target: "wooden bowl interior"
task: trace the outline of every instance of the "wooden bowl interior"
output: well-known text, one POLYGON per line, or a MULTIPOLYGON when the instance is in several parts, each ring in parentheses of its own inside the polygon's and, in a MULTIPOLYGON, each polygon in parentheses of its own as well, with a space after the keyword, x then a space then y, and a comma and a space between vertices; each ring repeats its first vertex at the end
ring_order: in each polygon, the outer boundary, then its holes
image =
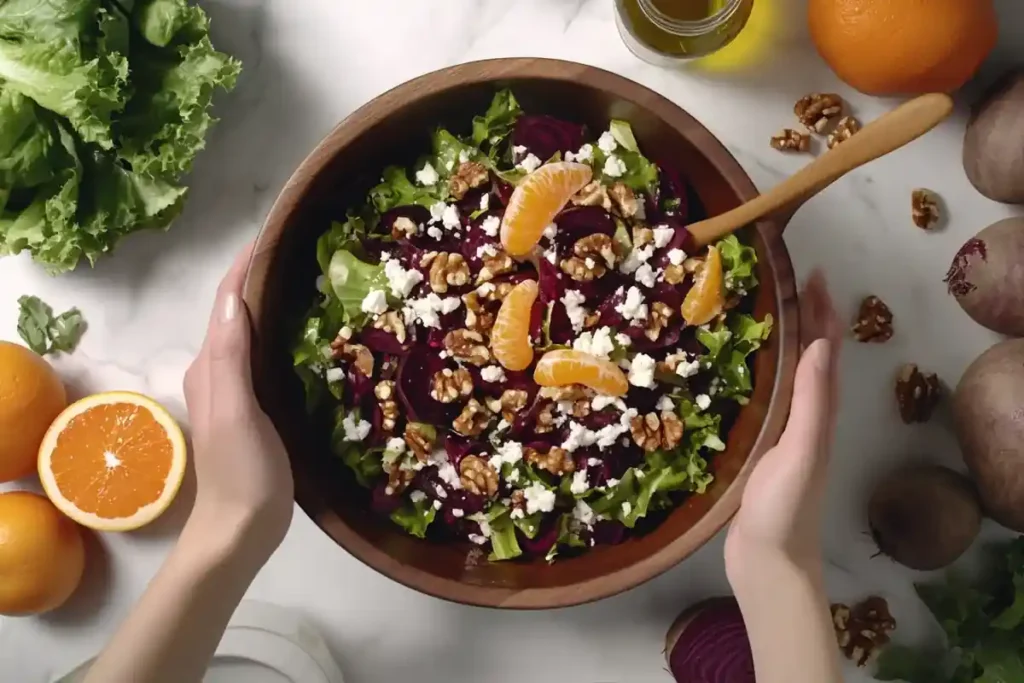
MULTIPOLYGON (((428 133, 439 125, 465 134, 473 116, 486 109, 497 86, 511 86, 525 110, 587 123, 591 131, 604 131, 611 117, 630 120, 642 149, 680 169, 708 214, 722 213, 754 195, 755 189, 735 161, 702 127, 668 101, 627 80, 580 65, 557 74, 537 66, 544 60, 501 60, 521 63, 518 68, 503 67, 497 75, 486 70, 466 71, 447 79, 432 75, 405 85, 363 108, 330 135, 299 170, 274 207, 259 243, 245 294, 253 314, 258 344, 255 365, 259 398, 286 440, 292 460, 298 503, 325 532, 360 559, 402 583, 440 597, 475 604, 512 607, 543 607, 573 604, 609 595, 633 586, 674 565, 705 543, 735 512, 746 470, 764 447, 755 448, 765 426, 782 363, 786 330, 779 330, 755 358, 755 391, 749 406, 740 411, 723 452, 712 460, 715 481, 706 495, 691 497, 654 529, 617 546, 599 546, 583 556, 546 563, 476 561, 469 545, 438 544, 410 537, 389 522, 369 513, 368 492, 358 486, 345 466, 329 452, 327 423, 306 416, 301 385, 291 369, 289 347, 315 292, 317 238, 350 207, 362 201, 386 164, 410 164, 429 147, 428 133)), ((776 225, 764 222, 749 234, 761 257, 755 311, 759 319, 768 313, 795 330, 795 316, 780 316, 780 303, 792 299, 792 272, 776 225)), ((782 421, 775 419, 769 431, 778 431, 782 421)))

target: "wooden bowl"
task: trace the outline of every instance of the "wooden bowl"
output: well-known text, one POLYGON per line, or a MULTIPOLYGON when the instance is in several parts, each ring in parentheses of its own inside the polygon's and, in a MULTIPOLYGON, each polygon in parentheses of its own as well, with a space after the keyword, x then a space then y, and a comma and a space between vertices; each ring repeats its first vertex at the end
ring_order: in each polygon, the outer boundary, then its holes
POLYGON ((410 164, 429 147, 429 133, 439 124, 465 134, 473 115, 486 109, 497 87, 511 87, 526 112, 545 113, 586 123, 592 131, 605 130, 611 117, 630 121, 642 148, 656 159, 670 160, 695 190, 709 215, 726 211, 758 194, 751 180, 727 150, 702 125, 670 101, 639 84, 600 69, 573 63, 541 59, 503 59, 459 65, 417 78, 386 93, 356 111, 329 134, 294 173, 272 208, 257 243, 244 296, 252 316, 257 343, 253 365, 259 400, 280 431, 290 453, 298 504, 331 538, 363 562, 404 585, 441 598, 472 605, 521 609, 564 607, 599 600, 636 586, 681 562, 714 536, 738 510, 744 483, 757 459, 778 440, 787 416, 798 351, 798 316, 793 272, 778 220, 754 225, 750 234, 760 258, 756 316, 773 315, 775 331, 754 362, 755 388, 751 403, 741 410, 728 438, 726 451, 712 458, 715 480, 706 495, 693 496, 651 532, 616 546, 600 546, 580 557, 556 561, 491 563, 474 559, 470 546, 417 540, 369 511, 368 492, 358 486, 343 464, 328 451, 329 428, 305 415, 302 387, 292 369, 290 345, 315 292, 317 238, 350 207, 362 201, 387 164, 410 164))

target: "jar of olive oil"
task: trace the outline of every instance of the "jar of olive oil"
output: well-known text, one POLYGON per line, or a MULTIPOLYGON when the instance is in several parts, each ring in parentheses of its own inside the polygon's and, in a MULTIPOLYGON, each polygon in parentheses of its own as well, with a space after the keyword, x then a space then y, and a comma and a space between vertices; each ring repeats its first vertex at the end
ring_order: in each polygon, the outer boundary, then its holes
POLYGON ((754 0, 615 0, 617 8, 617 22, 620 34, 629 49, 640 58, 658 65, 671 66, 686 60, 708 55, 730 43, 746 24, 752 12, 754 0))

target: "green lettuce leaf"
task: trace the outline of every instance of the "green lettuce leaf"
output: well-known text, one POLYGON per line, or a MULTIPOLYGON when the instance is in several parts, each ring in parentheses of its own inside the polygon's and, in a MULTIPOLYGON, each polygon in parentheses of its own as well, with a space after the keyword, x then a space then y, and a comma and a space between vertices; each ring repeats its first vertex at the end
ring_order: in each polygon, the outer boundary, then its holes
POLYGON ((340 249, 333 254, 328 267, 327 276, 335 299, 341 308, 342 316, 341 323, 360 329, 365 323, 368 315, 361 310, 362 301, 373 290, 387 290, 387 282, 383 264, 371 264, 361 261, 348 251, 340 249))
POLYGON ((623 182, 635 191, 654 194, 659 181, 659 168, 641 153, 630 124, 621 120, 612 120, 609 129, 619 146, 612 154, 621 159, 625 166, 625 173, 620 176, 608 176, 603 170, 609 155, 595 145, 593 151, 594 167, 600 174, 603 181, 608 184, 623 182))
POLYGON ((370 199, 377 212, 382 213, 399 206, 414 205, 420 205, 428 208, 440 200, 438 186, 429 187, 421 187, 413 184, 407 176, 405 169, 397 166, 389 166, 383 172, 381 182, 370 191, 370 199))
MULTIPOLYGON (((439 127, 433 135, 432 144, 434 156, 431 161, 432 165, 441 178, 447 178, 459 167, 461 158, 465 156, 474 160, 480 152, 477 148, 462 141, 445 129, 439 127)), ((447 192, 441 193, 444 188, 444 184, 439 182, 437 195, 440 200, 446 198, 447 192)))
POLYGON ((407 499, 402 506, 391 514, 391 519, 411 535, 420 538, 425 538, 428 527, 434 520, 437 512, 429 499, 423 499, 413 502, 407 499))
POLYGON ((711 365, 718 380, 716 397, 731 398, 744 405, 753 389, 752 374, 747 362, 749 355, 756 351, 770 335, 773 325, 773 318, 768 314, 760 323, 749 314, 729 314, 727 321, 718 323, 714 328, 700 327, 696 333, 696 339, 708 350, 701 358, 701 362, 711 365))
MULTIPOLYGON (((358 483, 365 488, 372 488, 378 479, 383 476, 382 459, 382 453, 383 449, 379 447, 369 448, 364 443, 345 440, 345 433, 343 422, 348 415, 342 407, 338 407, 334 413, 334 427, 332 432, 331 441, 333 451, 354 473, 358 483)), ((357 407, 353 412, 354 419, 358 421, 361 417, 360 411, 357 407)))
POLYGON ((474 145, 481 148, 486 144, 495 149, 512 131, 517 120, 523 113, 521 108, 511 90, 506 89, 498 92, 494 97, 488 109, 485 114, 474 117, 472 125, 472 138, 474 145))
POLYGON ((18 333, 28 346, 39 355, 44 355, 57 352, 70 353, 74 351, 88 326, 78 308, 72 308, 58 315, 54 314, 51 306, 34 296, 23 296, 18 299, 19 307, 18 333))
POLYGON ((492 546, 491 561, 499 561, 513 559, 521 555, 522 551, 515 536, 516 525, 506 509, 502 513, 489 521, 491 532, 489 537, 492 546))
MULTIPOLYGON (((317 260, 323 274, 327 275, 332 257, 339 250, 345 250, 354 255, 363 256, 364 252, 362 242, 369 233, 369 224, 365 217, 350 213, 344 222, 332 222, 331 228, 318 239, 317 246, 317 260)), ((375 219, 376 215, 370 218, 375 219)))
POLYGON ((751 291, 757 286, 756 269, 757 259, 755 250, 751 247, 740 242, 736 235, 731 235, 719 241, 716 246, 722 257, 724 273, 724 281, 728 290, 738 292, 741 296, 751 291))

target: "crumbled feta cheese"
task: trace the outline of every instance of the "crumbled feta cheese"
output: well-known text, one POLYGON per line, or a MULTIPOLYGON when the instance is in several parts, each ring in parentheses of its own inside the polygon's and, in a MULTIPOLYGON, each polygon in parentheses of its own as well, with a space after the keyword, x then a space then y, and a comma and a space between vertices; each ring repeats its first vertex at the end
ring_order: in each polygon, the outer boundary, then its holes
POLYGON ((617 156, 611 154, 606 161, 603 170, 604 175, 614 178, 621 177, 627 170, 624 162, 617 156))
POLYGON ((631 514, 632 508, 631 504, 627 501, 624 501, 621 506, 622 513, 627 516, 631 514))
POLYGON ((601 460, 597 458, 592 457, 587 459, 587 466, 592 467, 599 466, 603 464, 601 460))
POLYGON ((457 206, 453 204, 446 207, 442 216, 442 222, 445 228, 449 230, 453 230, 461 225, 459 213, 457 206))
POLYGON ((521 519, 525 518, 525 511, 521 508, 514 508, 510 514, 510 519, 521 519))
POLYGON ((671 411, 675 408, 674 403, 670 397, 666 396, 661 396, 656 404, 656 408, 660 411, 671 411))
POLYGON ((401 437, 393 437, 388 440, 386 444, 385 451, 397 455, 403 454, 406 450, 406 441, 401 437))
POLYGON ((530 487, 523 489, 526 503, 526 512, 531 515, 537 512, 549 512, 553 510, 555 505, 556 497, 555 493, 549 490, 542 484, 538 482, 534 482, 530 487))
POLYGON ((432 186, 436 184, 439 179, 439 175, 429 161, 428 163, 427 161, 421 170, 417 171, 415 175, 417 182, 425 186, 432 186))
POLYGON ((423 280, 423 274, 419 271, 414 269, 410 270, 406 270, 397 260, 389 260, 385 262, 384 272, 389 284, 389 288, 393 296, 397 298, 404 299, 409 293, 414 286, 423 280))
POLYGON ((621 314, 625 319, 631 321, 645 319, 648 314, 648 308, 645 302, 643 294, 638 288, 634 286, 627 291, 625 300, 616 306, 615 310, 621 314))
POLYGON ((584 500, 578 500, 573 511, 573 518, 582 524, 589 527, 595 522, 595 516, 593 510, 584 500))
POLYGON ((706 394, 701 394, 695 397, 695 403, 699 410, 706 410, 710 406, 711 402, 710 397, 706 394))
POLYGON ((608 488, 612 488, 616 487, 619 483, 619 480, 614 478, 613 478, 606 480, 606 487, 608 488))
POLYGON ((576 422, 570 422, 569 433, 562 445, 562 448, 570 452, 575 452, 578 448, 593 445, 596 441, 597 436, 596 433, 588 429, 581 424, 576 422))
POLYGON ((519 156, 523 156, 527 154, 528 148, 523 145, 518 145, 513 147, 514 155, 519 156))
POLYGON ((361 303, 361 311, 367 313, 376 314, 380 314, 386 311, 388 307, 385 291, 380 290, 371 290, 364 298, 361 303))
POLYGON ((618 144, 613 135, 610 131, 605 131, 600 135, 598 142, 598 147, 607 154, 610 154, 616 150, 618 146, 618 144))
POLYGON ((620 271, 626 274, 632 274, 651 258, 654 252, 654 245, 647 245, 641 248, 631 250, 620 266, 620 271))
POLYGON ((414 503, 421 502, 426 499, 426 495, 423 491, 417 490, 413 490, 409 495, 410 500, 414 503))
POLYGON ((517 167, 529 173, 533 172, 542 165, 543 162, 534 154, 530 153, 521 161, 517 165, 517 167))
POLYGON ((665 248, 674 236, 675 232, 673 228, 664 225, 653 228, 654 242, 656 248, 665 248))
POLYGON ((570 486, 570 492, 575 495, 580 495, 586 492, 590 487, 588 479, 588 474, 586 469, 576 471, 573 475, 572 482, 570 486))
POLYGON ((479 207, 480 211, 488 211, 490 203, 490 193, 486 193, 481 196, 479 207))
POLYGON ((697 374, 700 368, 700 360, 695 358, 693 361, 681 360, 676 367, 676 374, 683 378, 689 378, 697 374))
POLYGON ((609 424, 594 433, 596 444, 600 450, 604 450, 615 445, 616 439, 620 436, 630 431, 630 424, 633 418, 637 417, 638 411, 635 409, 629 408, 622 413, 618 423, 609 424))
POLYGON ((646 475, 642 470, 635 468, 633 468, 634 473, 636 478, 638 481, 642 481, 646 476, 646 475))
POLYGON ((497 365, 491 365, 481 369, 481 377, 484 381, 492 383, 503 383, 507 379, 503 368, 497 365))
POLYGON ((633 343, 630 337, 624 333, 617 333, 615 339, 615 340, 619 347, 627 348, 633 343))
POLYGON ((606 360, 615 349, 612 339, 611 332, 611 328, 606 326, 598 329, 593 332, 587 331, 580 334, 573 342, 573 349, 579 351, 592 355, 606 360))
POLYGON ((440 510, 443 506, 441 500, 435 500, 433 503, 433 508, 436 510, 440 510))
POLYGON ((589 143, 582 146, 575 155, 575 161, 582 163, 587 163, 593 160, 593 146, 589 143))
POLYGON ((638 353, 632 360, 629 371, 629 380, 630 384, 640 387, 649 388, 654 385, 654 373, 656 363, 652 357, 643 353, 638 353))
POLYGON ((437 465, 438 476, 447 484, 454 489, 462 489, 460 474, 451 463, 446 461, 437 465))
POLYGON ((591 404, 592 411, 600 411, 610 406, 614 406, 621 411, 625 411, 627 408, 625 403, 621 398, 599 394, 592 399, 591 404))
POLYGON ((543 256, 550 264, 555 265, 557 260, 557 255, 556 251, 552 248, 544 251, 543 256))
POLYGON ((487 235, 492 237, 497 236, 499 231, 501 222, 499 218, 495 216, 489 216, 481 223, 480 227, 487 235))
POLYGON ((514 483, 518 481, 520 477, 519 470, 517 469, 513 469, 506 478, 507 483, 514 483))
POLYGON ((443 233, 441 229, 433 225, 428 227, 426 231, 427 235, 435 240, 439 240, 443 237, 443 233))
POLYGON ((459 163, 467 163, 471 158, 469 151, 465 149, 461 149, 459 156, 459 163))
POLYGON ((424 326, 436 328, 440 327, 439 313, 445 308, 445 301, 433 291, 421 298, 408 300, 403 308, 403 314, 406 325, 410 325, 417 321, 421 322, 424 326))
POLYGON ((365 420, 357 420, 355 413, 350 413, 345 416, 342 422, 344 433, 344 440, 360 442, 366 438, 371 430, 371 424, 365 420))
POLYGON ((596 263, 592 257, 586 257, 584 261, 585 265, 587 269, 592 270, 596 267, 596 263))
POLYGON ((430 215, 431 215, 430 222, 434 222, 441 221, 447 206, 445 202, 440 201, 433 204, 429 207, 430 215))
POLYGON ((686 257, 686 252, 677 248, 669 250, 668 255, 669 260, 671 264, 676 265, 681 265, 684 261, 686 257))
POLYGON ((636 281, 649 288, 653 288, 656 283, 657 274, 650 264, 644 262, 635 272, 634 277, 636 281))
POLYGON ((453 517, 457 518, 461 518, 465 515, 464 510, 457 508, 453 508, 451 512, 453 517))
POLYGON ((588 311, 583 307, 586 299, 584 295, 577 290, 567 290, 561 299, 570 322, 575 332, 579 333, 583 328, 588 311))
POLYGON ((479 296, 486 297, 492 294, 496 290, 496 286, 491 282, 485 282, 477 287, 476 292, 479 296))
POLYGON ((557 231, 557 224, 551 223, 543 230, 542 236, 547 238, 552 241, 556 235, 557 231))
POLYGON ((479 545, 483 545, 487 543, 487 538, 481 535, 477 534, 470 534, 466 537, 473 543, 479 545))
POLYGON ((441 313, 446 315, 456 310, 462 304, 461 298, 457 296, 449 296, 442 299, 440 311, 441 313))
POLYGON ((498 252, 498 248, 494 244, 489 243, 479 246, 476 252, 476 257, 480 259, 497 256, 498 252))
POLYGON ((340 368, 330 368, 326 370, 325 378, 328 383, 335 383, 343 381, 345 376, 344 370, 340 368))
POLYGON ((390 252, 384 251, 380 253, 380 262, 384 263, 388 262, 391 258, 391 256, 390 252))
POLYGON ((489 461, 490 465, 496 470, 500 471, 502 464, 514 465, 523 459, 523 447, 521 443, 516 441, 508 441, 496 449, 496 453, 489 461))

